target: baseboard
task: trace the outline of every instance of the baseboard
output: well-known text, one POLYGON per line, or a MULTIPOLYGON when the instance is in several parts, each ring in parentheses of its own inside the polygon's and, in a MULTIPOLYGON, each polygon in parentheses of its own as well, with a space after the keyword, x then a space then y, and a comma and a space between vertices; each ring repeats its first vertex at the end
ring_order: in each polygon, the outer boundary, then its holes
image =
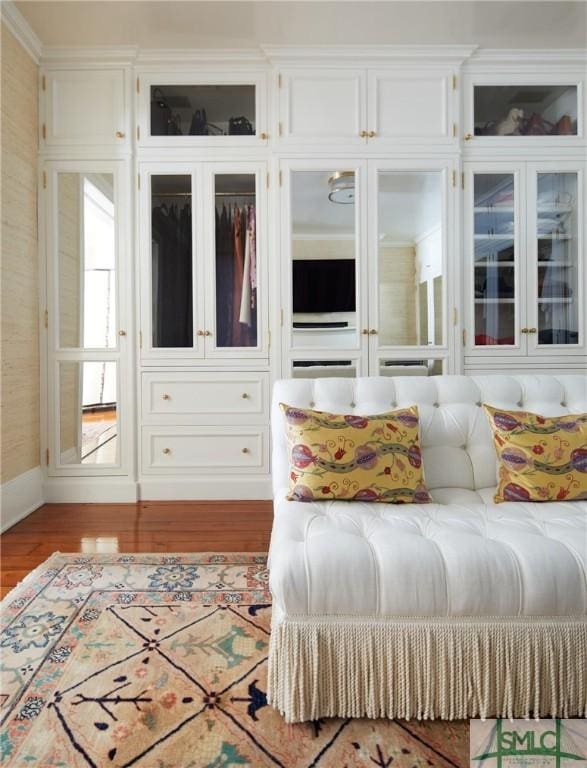
POLYGON ((44 503, 43 486, 43 474, 40 466, 25 472, 0 486, 0 532, 4 532, 38 508, 44 503))
POLYGON ((126 477, 118 478, 108 476, 92 477, 72 477, 46 478, 43 487, 45 501, 49 503, 129 503, 136 502, 138 497, 138 485, 126 477))
POLYGON ((239 477, 233 475, 229 477, 222 476, 201 478, 187 477, 173 477, 141 478, 139 484, 139 499, 144 500, 264 500, 272 498, 271 480, 268 476, 254 477, 243 476, 239 477))

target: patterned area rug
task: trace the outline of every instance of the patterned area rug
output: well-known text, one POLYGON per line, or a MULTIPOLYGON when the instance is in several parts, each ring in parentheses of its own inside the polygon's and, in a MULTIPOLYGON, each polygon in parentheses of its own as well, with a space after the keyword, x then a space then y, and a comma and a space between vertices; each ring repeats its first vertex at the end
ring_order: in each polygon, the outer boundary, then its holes
POLYGON ((266 702, 266 670, 271 611, 265 555, 232 554, 168 555, 110 555, 84 556, 55 554, 13 591, 2 604, 0 647, 1 655, 1 760, 3 766, 76 767, 229 768, 238 767, 327 768, 403 768, 468 765, 468 723, 332 719, 289 726, 266 702))

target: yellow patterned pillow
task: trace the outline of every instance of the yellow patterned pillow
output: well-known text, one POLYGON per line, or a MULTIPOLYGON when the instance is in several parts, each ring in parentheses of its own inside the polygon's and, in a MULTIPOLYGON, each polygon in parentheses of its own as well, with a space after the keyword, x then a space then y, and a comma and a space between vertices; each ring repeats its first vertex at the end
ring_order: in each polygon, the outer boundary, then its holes
POLYGON ((495 446, 499 462, 499 484, 494 501, 543 501, 587 499, 587 414, 569 415, 549 418, 523 411, 508 411, 484 405, 493 433, 495 446))
POLYGON ((338 415, 279 404, 285 416, 290 460, 290 500, 305 501, 335 499, 396 503, 418 502, 425 503, 431 500, 425 485, 419 441, 419 420, 417 407, 411 407, 384 414, 367 416, 349 415, 338 415))

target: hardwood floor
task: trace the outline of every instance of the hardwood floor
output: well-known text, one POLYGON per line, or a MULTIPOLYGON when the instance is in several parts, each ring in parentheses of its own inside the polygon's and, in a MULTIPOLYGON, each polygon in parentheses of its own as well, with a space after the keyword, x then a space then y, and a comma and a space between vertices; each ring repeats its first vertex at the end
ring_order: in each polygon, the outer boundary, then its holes
POLYGON ((191 552, 267 551, 272 523, 272 501, 195 501, 191 502, 141 502, 134 504, 46 504, 0 536, 1 558, 0 596, 2 597, 31 571, 54 552, 191 552))

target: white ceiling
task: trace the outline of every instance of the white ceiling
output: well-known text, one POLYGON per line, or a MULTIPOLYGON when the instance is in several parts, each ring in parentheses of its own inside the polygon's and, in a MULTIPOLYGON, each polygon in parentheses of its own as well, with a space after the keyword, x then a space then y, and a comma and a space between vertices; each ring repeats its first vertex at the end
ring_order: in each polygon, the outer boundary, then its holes
POLYGON ((199 48, 250 47, 265 44, 473 44, 491 48, 582 48, 587 42, 587 5, 583 2, 521 2, 506 0, 500 2, 395 0, 334 2, 315 0, 295 2, 269 0, 262 2, 212 0, 205 2, 163 0, 98 0, 72 0, 64 2, 22 0, 15 4, 45 45, 137 45, 143 48, 195 47, 199 48))
MULTIPOLYGON (((372 203, 378 205, 378 216, 379 238, 392 242, 413 243, 423 235, 439 225, 441 220, 441 176, 439 172, 423 173, 392 172, 380 174, 378 185, 379 192, 377 201, 372 203)), ((341 167, 329 172, 313 171, 294 172, 291 187, 292 211, 292 229, 294 236, 347 237, 355 233, 356 206, 332 203, 328 198, 328 180, 335 170, 347 170, 341 167)))

